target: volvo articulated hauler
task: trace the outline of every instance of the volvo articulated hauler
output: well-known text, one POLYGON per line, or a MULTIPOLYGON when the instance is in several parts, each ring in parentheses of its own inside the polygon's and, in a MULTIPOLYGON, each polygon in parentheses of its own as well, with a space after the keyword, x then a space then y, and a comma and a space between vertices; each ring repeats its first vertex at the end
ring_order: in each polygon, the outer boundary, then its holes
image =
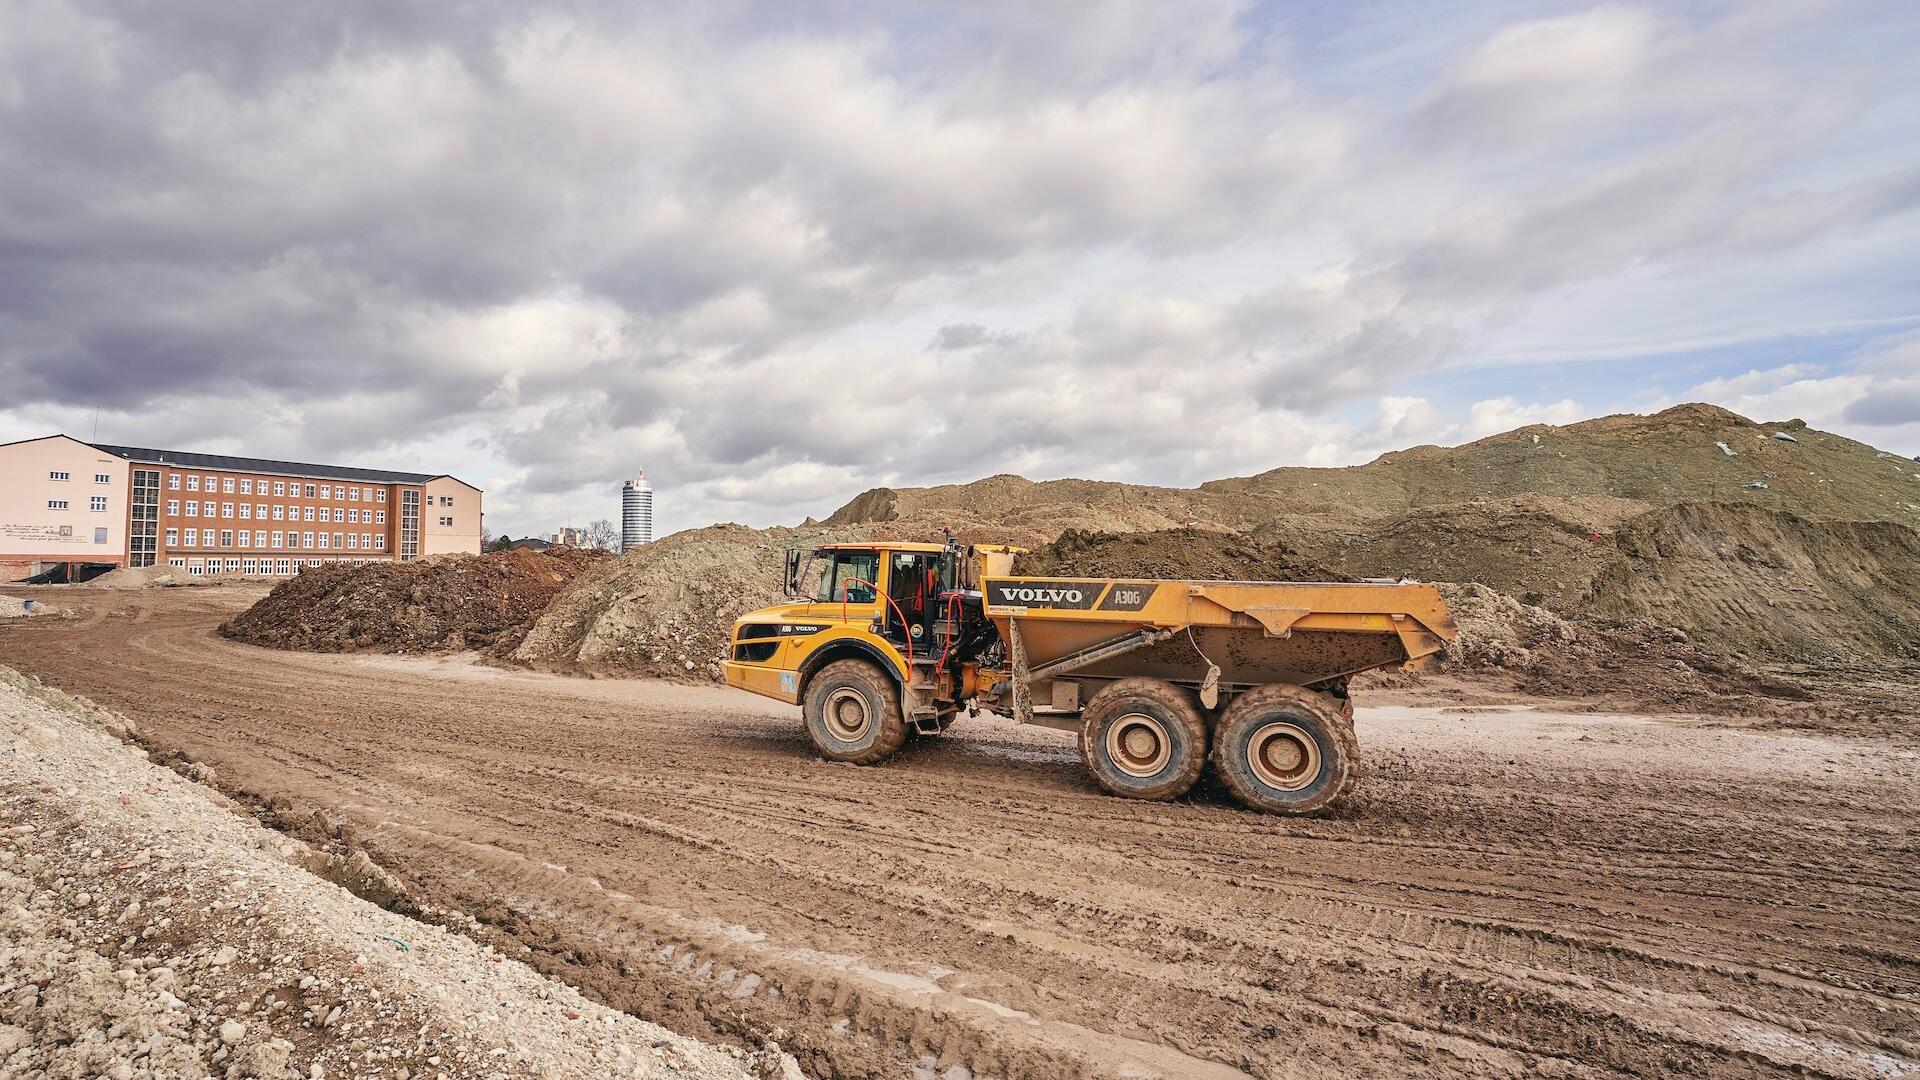
POLYGON ((985 711, 1078 733, 1082 757, 1100 785, 1117 796, 1168 800, 1187 792, 1210 764, 1224 787, 1250 808, 1279 813, 1310 813, 1340 797, 1350 781, 1357 751, 1347 690, 1350 677, 1369 670, 1423 664, 1457 634, 1451 615, 1431 584, 1386 582, 1352 584, 1037 578, 1010 575, 1016 548, 980 546, 949 544, 844 544, 788 551, 784 585, 792 601, 748 614, 735 623, 725 674, 730 685, 801 706, 808 735, 821 756, 869 765, 892 755, 910 735, 943 732, 961 712, 985 711))

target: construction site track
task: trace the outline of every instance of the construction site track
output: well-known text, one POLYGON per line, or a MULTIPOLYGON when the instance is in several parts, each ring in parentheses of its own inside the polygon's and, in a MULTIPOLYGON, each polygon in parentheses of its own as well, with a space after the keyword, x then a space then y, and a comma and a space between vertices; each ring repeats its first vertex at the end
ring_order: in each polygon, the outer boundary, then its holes
POLYGON ((464 662, 276 652, 221 639, 213 628, 259 594, 242 588, 60 596, 77 614, 0 626, 0 661, 132 717, 151 745, 187 754, 288 821, 318 820, 398 874, 419 904, 473 915, 478 936, 530 949, 530 960, 608 1003, 696 1037, 780 1041, 815 1076, 1041 1077, 1536 1074, 1898 1077, 1920 1059, 1920 760, 1902 745, 1742 731, 1636 718, 1362 707, 1356 719, 1364 749, 1355 794, 1329 817, 1286 819, 1248 814, 1206 789, 1170 804, 1118 800, 1096 790, 1067 735, 979 721, 910 744, 881 768, 828 764, 811 755, 796 710, 716 689, 514 673, 464 662))

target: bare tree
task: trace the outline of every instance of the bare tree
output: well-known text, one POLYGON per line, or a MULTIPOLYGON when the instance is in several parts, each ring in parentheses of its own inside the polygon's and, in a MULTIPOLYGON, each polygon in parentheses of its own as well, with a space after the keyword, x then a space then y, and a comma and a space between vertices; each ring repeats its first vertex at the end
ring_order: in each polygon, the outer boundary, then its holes
POLYGON ((618 552, 621 535, 612 522, 606 518, 592 521, 586 528, 586 547, 618 552))

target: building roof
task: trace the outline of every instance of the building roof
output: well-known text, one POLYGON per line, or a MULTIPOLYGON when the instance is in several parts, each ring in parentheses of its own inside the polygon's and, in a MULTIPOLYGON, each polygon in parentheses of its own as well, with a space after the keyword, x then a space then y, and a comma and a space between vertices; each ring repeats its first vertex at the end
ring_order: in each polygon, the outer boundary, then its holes
POLYGON ((517 549, 530 550, 542 550, 556 545, 544 540, 536 538, 525 538, 511 542, 510 547, 517 549))
POLYGON ((381 483, 421 484, 444 475, 292 462, 269 459, 97 444, 87 444, 132 462, 232 471, 381 483))

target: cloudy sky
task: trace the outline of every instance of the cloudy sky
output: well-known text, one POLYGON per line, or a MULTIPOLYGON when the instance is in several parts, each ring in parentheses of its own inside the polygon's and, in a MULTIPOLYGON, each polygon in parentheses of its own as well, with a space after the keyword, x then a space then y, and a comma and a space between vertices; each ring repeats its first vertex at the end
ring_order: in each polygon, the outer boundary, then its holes
POLYGON ((60 431, 103 441, 452 472, 488 489, 489 525, 512 536, 616 513, 619 480, 645 465, 666 527, 798 521, 873 485, 947 482, 1001 472, 1184 484, 1287 464, 1352 464, 1387 449, 1704 398, 1766 420, 1797 416, 1903 454, 1920 453, 1920 20, 1915 4, 1220 3, 870 4, 608 4, 0 0, 0 440, 60 431))

